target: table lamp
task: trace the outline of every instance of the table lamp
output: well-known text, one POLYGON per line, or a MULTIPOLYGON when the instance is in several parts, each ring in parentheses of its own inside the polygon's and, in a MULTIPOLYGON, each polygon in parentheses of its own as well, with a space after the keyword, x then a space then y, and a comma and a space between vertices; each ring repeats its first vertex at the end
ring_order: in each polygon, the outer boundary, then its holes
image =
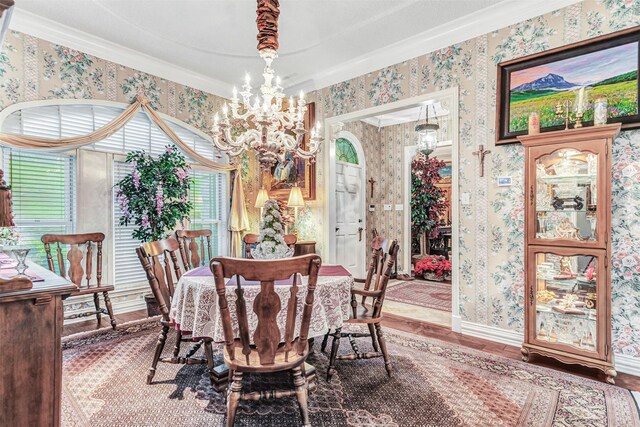
POLYGON ((296 186, 291 188, 287 204, 287 207, 294 207, 294 228, 297 224, 298 207, 304 207, 304 199, 300 187, 296 186))
POLYGON ((262 217, 264 205, 269 200, 269 196, 268 192, 265 188, 261 188, 258 193, 256 199, 254 207, 259 208, 260 208, 261 216, 262 217))

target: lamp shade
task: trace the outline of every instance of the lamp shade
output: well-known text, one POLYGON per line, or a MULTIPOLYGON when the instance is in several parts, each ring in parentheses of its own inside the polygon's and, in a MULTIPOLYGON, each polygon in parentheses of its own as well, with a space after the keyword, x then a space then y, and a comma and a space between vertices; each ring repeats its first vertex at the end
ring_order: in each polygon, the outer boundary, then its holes
POLYGON ((291 188, 287 205, 289 207, 304 207, 304 200, 300 187, 295 186, 291 188))
POLYGON ((260 189, 256 198, 255 204, 254 207, 259 208, 263 208, 269 197, 268 191, 266 189, 262 188, 263 189, 260 189))

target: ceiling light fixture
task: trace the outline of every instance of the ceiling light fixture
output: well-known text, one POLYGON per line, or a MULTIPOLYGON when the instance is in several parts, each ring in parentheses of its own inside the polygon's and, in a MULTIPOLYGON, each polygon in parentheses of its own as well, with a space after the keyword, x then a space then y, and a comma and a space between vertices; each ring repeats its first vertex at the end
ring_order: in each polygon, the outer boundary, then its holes
MULTIPOLYGON (((439 126, 435 108, 435 105, 433 108, 433 114, 436 120, 436 123, 429 123, 429 106, 434 104, 428 104, 425 108, 426 112, 425 123, 416 125, 415 131, 418 135, 418 147, 421 152, 427 156, 433 152, 437 147, 438 142, 437 137, 437 131, 439 130, 439 126)), ((419 113, 418 122, 420 119, 422 108, 421 108, 419 113)))
POLYGON ((264 81, 260 88, 261 95, 256 95, 252 103, 252 89, 248 73, 240 94, 242 102, 238 99, 238 90, 234 87, 230 105, 224 104, 221 117, 216 113, 212 130, 214 144, 220 150, 234 157, 251 149, 256 150, 258 161, 266 170, 279 161, 283 162, 287 153, 292 153, 299 158, 308 159, 313 162, 323 139, 320 135, 320 121, 310 130, 309 147, 305 146, 304 136, 307 132, 304 125, 304 118, 307 108, 302 90, 296 103, 293 97, 289 98, 287 108, 283 108, 284 94, 280 78, 276 77, 271 65, 277 56, 278 42, 278 18, 280 13, 278 0, 257 0, 257 8, 258 48, 260 56, 266 63, 263 73, 264 81))

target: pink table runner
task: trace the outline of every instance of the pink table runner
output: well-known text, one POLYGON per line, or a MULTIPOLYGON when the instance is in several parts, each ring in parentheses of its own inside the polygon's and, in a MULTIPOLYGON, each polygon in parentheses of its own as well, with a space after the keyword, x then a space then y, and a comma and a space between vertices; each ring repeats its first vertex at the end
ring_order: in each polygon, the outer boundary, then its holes
MULTIPOLYGON (((351 276, 350 272, 340 265, 328 265, 326 266, 321 266, 319 272, 319 276, 351 276)), ((213 275, 209 267, 210 266, 202 266, 188 271, 184 276, 191 276, 212 277, 213 275)), ((289 284, 292 282, 289 280, 277 281, 276 284, 289 284)), ((240 283, 247 284, 254 284, 254 282, 243 281, 240 283)), ((231 280, 227 283, 230 284, 231 280)), ((235 284, 235 278, 233 283, 235 284)))

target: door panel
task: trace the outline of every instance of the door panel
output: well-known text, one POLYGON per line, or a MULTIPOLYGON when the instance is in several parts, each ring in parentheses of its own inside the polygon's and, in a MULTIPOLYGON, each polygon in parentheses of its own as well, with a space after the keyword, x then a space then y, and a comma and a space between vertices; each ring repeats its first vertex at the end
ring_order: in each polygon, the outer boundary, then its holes
POLYGON ((336 262, 341 264, 357 277, 363 277, 364 273, 363 256, 364 249, 363 245, 364 231, 364 220, 363 216, 364 208, 362 202, 362 171, 359 166, 342 163, 336 163, 336 228, 335 232, 336 238, 336 262))

